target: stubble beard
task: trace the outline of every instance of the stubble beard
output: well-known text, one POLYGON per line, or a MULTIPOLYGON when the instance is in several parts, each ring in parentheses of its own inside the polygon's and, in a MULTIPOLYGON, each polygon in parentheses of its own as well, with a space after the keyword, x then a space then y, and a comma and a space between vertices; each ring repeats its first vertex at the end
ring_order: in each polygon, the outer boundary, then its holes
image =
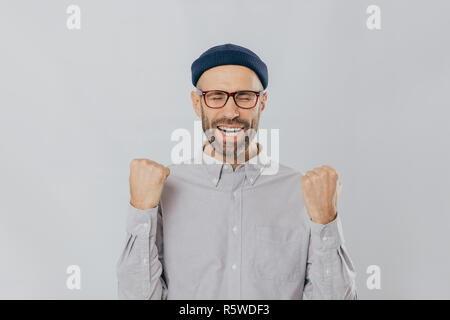
POLYGON ((202 107, 201 109, 202 127, 209 143, 212 147, 216 155, 222 156, 224 162, 237 163, 242 163, 247 161, 249 147, 257 133, 259 121, 259 115, 249 123, 240 119, 226 120, 219 119, 213 122, 211 122, 204 112, 202 107), (222 144, 215 136, 216 132, 216 124, 220 122, 222 124, 240 124, 244 126, 244 137, 232 142, 231 145, 224 140, 222 144))

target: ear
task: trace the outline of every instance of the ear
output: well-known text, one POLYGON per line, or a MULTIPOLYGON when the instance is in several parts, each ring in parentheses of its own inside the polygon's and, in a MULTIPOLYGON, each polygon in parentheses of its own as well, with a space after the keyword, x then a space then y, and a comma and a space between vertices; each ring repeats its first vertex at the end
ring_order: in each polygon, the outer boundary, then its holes
POLYGON ((200 119, 201 116, 201 96, 197 94, 195 90, 192 90, 191 93, 191 98, 193 107, 195 112, 200 119))
POLYGON ((265 92, 260 98, 260 111, 263 111, 265 107, 267 99, 267 92, 265 92))

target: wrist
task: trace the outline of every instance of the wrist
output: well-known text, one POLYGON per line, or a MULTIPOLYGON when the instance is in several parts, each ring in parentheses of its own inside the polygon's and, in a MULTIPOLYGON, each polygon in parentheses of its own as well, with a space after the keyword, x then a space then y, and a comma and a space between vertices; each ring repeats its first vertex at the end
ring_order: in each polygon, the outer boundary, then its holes
POLYGON ((145 210, 152 209, 158 206, 158 203, 149 202, 141 201, 137 201, 133 199, 131 199, 130 202, 131 205, 136 208, 140 210, 145 210))
POLYGON ((325 216, 311 217, 311 220, 312 222, 320 224, 325 225, 335 220, 337 216, 337 213, 332 214, 334 215, 325 216))

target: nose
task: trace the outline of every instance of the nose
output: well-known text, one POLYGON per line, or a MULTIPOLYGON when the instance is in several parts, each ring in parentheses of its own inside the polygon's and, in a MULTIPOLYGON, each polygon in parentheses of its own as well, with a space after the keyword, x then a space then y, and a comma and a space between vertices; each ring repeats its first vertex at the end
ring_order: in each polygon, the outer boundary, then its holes
POLYGON ((234 100, 232 96, 230 96, 227 102, 223 108, 222 109, 225 117, 231 119, 235 119, 233 118, 239 117, 239 107, 236 105, 234 100))

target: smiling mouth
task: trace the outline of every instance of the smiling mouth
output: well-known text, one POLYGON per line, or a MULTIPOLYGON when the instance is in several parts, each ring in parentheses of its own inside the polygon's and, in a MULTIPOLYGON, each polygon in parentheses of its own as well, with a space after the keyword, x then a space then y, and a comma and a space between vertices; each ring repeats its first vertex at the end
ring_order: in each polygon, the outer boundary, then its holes
POLYGON ((244 130, 244 128, 242 127, 233 127, 221 126, 217 126, 217 127, 225 136, 229 136, 232 137, 237 136, 240 132, 244 130))

